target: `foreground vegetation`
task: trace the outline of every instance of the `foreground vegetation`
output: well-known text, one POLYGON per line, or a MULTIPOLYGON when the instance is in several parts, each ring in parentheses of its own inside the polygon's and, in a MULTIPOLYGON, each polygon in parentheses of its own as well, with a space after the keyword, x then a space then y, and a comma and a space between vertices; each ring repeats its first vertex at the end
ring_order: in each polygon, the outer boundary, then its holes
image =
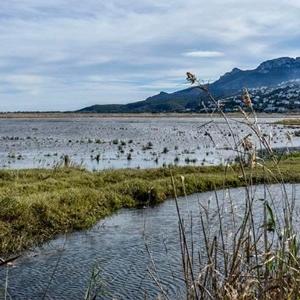
MULTIPOLYGON (((235 187, 247 185, 247 180, 242 177, 238 166, 224 167, 190 167, 186 166, 144 170, 114 170, 98 172, 91 172, 76 168, 66 168, 23 170, 0 170, 0 257, 3 258, 53 238, 56 234, 89 228, 100 219, 111 214, 118 209, 124 207, 137 207, 156 204, 174 196, 171 178, 171 173, 175 180, 178 195, 184 195, 182 183, 184 177, 185 189, 186 194, 211 190, 216 188, 235 187)), ((300 155, 296 154, 283 158, 279 164, 282 177, 285 182, 300 182, 300 155)), ((266 173, 260 166, 246 170, 253 183, 261 183, 266 181, 266 173)), ((276 183, 278 176, 273 175, 277 172, 277 166, 270 164, 267 179, 268 183, 276 183)))
MULTIPOLYGON (((237 151, 236 162, 242 178, 241 182, 245 183, 245 193, 238 208, 230 195, 221 200, 215 192, 215 208, 211 208, 211 200, 199 204, 200 208, 199 216, 202 235, 200 240, 205 249, 199 250, 197 254, 198 258, 196 263, 193 245, 193 234, 192 225, 186 226, 187 221, 182 218, 176 195, 176 185, 174 181, 173 185, 179 223, 182 263, 187 299, 210 299, 227 300, 238 299, 251 300, 266 299, 271 300, 278 299, 300 299, 300 251, 298 215, 298 205, 296 201, 299 197, 295 189, 291 196, 287 192, 286 181, 299 181, 299 152, 288 157, 276 157, 271 145, 271 139, 267 139, 261 130, 250 94, 247 89, 243 90, 242 98, 245 108, 238 107, 244 123, 259 141, 263 152, 259 151, 249 134, 241 138, 236 137, 226 114, 219 106, 217 101, 211 94, 207 85, 203 85, 194 74, 187 72, 187 80, 206 93, 218 112, 224 119, 232 136, 232 148, 237 151), (273 198, 270 194, 269 182, 279 182, 280 189, 273 198), (255 196, 256 185, 259 181, 265 183, 261 186, 263 193, 258 200, 255 196), (270 158, 266 161, 258 157, 265 154, 270 158)), ((288 134, 287 139, 292 142, 292 135, 288 134)))

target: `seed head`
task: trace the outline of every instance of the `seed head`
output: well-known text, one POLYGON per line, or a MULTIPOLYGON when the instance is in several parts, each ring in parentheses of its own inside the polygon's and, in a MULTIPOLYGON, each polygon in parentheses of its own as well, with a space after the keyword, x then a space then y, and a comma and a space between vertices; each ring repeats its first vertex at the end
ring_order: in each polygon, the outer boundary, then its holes
POLYGON ((244 150, 245 151, 249 151, 253 149, 253 144, 251 140, 250 141, 249 137, 245 137, 242 142, 242 146, 244 150))
POLYGON ((186 75, 187 76, 186 80, 192 84, 194 84, 197 80, 196 76, 193 74, 189 72, 187 72, 186 75))
POLYGON ((247 107, 251 107, 252 106, 252 102, 251 98, 247 89, 244 89, 244 91, 242 97, 244 103, 247 107))

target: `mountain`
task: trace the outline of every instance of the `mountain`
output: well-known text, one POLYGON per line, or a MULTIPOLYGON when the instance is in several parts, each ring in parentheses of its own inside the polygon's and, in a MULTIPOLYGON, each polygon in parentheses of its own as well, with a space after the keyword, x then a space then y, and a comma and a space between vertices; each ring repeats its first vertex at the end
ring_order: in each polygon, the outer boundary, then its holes
MULTIPOLYGON (((272 88, 283 83, 295 80, 300 79, 300 57, 295 58, 285 57, 275 59, 266 61, 260 64, 256 69, 250 70, 243 70, 236 68, 220 77, 219 79, 210 85, 210 91, 218 98, 227 98, 241 92, 242 88, 257 89, 264 87, 272 88)), ((174 112, 199 111, 202 107, 202 102, 209 104, 205 93, 195 86, 190 88, 172 93, 168 93, 162 92, 145 100, 123 105, 95 105, 81 109, 77 112, 117 113, 164 112, 174 112)))
POLYGON ((157 95, 150 97, 145 100, 137 102, 127 104, 123 105, 95 105, 88 107, 82 109, 76 112, 84 112, 111 113, 141 113, 146 112, 150 113, 155 112, 155 113, 164 112, 172 112, 193 111, 199 109, 199 98, 203 97, 203 93, 196 87, 192 87, 184 90, 169 94, 164 92, 162 92, 157 95))
POLYGON ((212 85, 222 91, 226 93, 234 92, 241 89, 245 87, 250 88, 256 88, 264 86, 274 86, 287 81, 298 79, 300 79, 300 57, 296 58, 283 57, 278 59, 270 60, 266 61, 260 64, 256 69, 252 70, 248 70, 244 71, 236 68, 222 76, 212 85))

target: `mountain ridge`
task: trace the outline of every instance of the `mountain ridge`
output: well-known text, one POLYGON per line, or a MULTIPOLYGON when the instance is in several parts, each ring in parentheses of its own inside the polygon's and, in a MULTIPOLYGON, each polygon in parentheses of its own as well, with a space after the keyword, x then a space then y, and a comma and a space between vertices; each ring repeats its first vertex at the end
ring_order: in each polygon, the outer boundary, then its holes
MULTIPOLYGON (((241 92, 242 88, 257 89, 263 87, 274 87, 284 82, 300 79, 300 57, 293 58, 289 57, 282 57, 265 61, 258 65, 255 69, 249 70, 242 70, 238 68, 234 68, 223 75, 209 86, 211 91, 218 99, 227 98, 241 92)), ((199 111, 203 103, 206 104, 207 100, 206 94, 198 88, 193 86, 188 88, 170 93, 163 92, 149 97, 144 100, 125 104, 93 105, 79 110, 76 112, 114 113, 136 113, 174 112, 199 111)))

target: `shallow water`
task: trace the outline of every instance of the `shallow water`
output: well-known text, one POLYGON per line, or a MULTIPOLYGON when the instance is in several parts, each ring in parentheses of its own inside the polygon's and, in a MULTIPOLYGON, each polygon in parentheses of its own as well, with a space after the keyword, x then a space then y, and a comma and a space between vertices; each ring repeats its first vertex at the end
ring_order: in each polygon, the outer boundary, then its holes
MULTIPOLYGON (((52 167, 62 162, 63 155, 68 155, 74 163, 81 164, 88 169, 93 170, 112 168, 149 168, 172 164, 184 165, 185 164, 208 165, 224 163, 225 160, 233 160, 235 155, 232 151, 223 150, 233 144, 233 138, 228 130, 227 126, 220 117, 213 119, 214 123, 206 124, 211 120, 207 118, 176 118, 171 118, 89 118, 57 119, 0 119, 0 167, 5 168, 21 168, 52 167), (131 160, 127 159, 130 152, 131 160)), ((272 132, 272 139, 271 143, 273 147, 281 147, 300 146, 300 138, 295 136, 291 142, 287 139, 286 133, 293 130, 278 125, 268 124, 275 122, 275 118, 265 119, 259 120, 262 132, 268 135, 272 132)), ((249 129, 242 125, 236 119, 231 121, 232 130, 237 133, 237 141, 250 133, 249 129)), ((253 136, 253 142, 260 148, 258 143, 253 136)))
MULTIPOLYGON (((9 293, 13 299, 42 299, 44 294, 46 299, 83 299, 86 290, 93 270, 100 270, 97 287, 101 286, 97 299, 145 299, 145 295, 150 299, 154 299, 160 291, 149 274, 149 269, 153 271, 154 267, 146 250, 146 244, 157 268, 156 272, 162 280, 161 284, 167 291, 171 299, 182 299, 184 291, 181 273, 181 260, 178 236, 178 218, 176 214, 175 201, 169 200, 158 206, 141 209, 123 209, 114 215, 101 221, 89 231, 78 232, 65 236, 61 236, 44 246, 27 253, 8 268, 8 279, 9 293)), ((199 209, 199 203, 206 206, 210 203, 212 210, 216 205, 213 191, 194 195, 179 199, 181 212, 187 223, 192 214, 193 220, 193 237, 195 252, 203 250, 203 238, 200 230, 199 209)), ((245 197, 245 188, 239 188, 218 192, 218 197, 222 207, 225 223, 230 214, 230 198, 238 215, 242 208, 245 197)), ((255 222, 262 222, 262 203, 259 199, 263 198, 264 194, 263 186, 253 187, 252 195, 255 200, 255 222)), ((267 201, 274 201, 279 207, 285 193, 280 185, 272 185, 267 192, 267 201)), ((296 194, 296 216, 299 212, 300 202, 300 185, 287 185, 286 189, 289 198, 294 198, 296 194)), ((4 287, 7 269, 3 268, 0 271, 0 289, 4 287)), ((230 243, 231 235, 230 225, 226 229, 226 240, 230 243)), ((217 218, 212 215, 212 222, 217 222, 217 218)))

